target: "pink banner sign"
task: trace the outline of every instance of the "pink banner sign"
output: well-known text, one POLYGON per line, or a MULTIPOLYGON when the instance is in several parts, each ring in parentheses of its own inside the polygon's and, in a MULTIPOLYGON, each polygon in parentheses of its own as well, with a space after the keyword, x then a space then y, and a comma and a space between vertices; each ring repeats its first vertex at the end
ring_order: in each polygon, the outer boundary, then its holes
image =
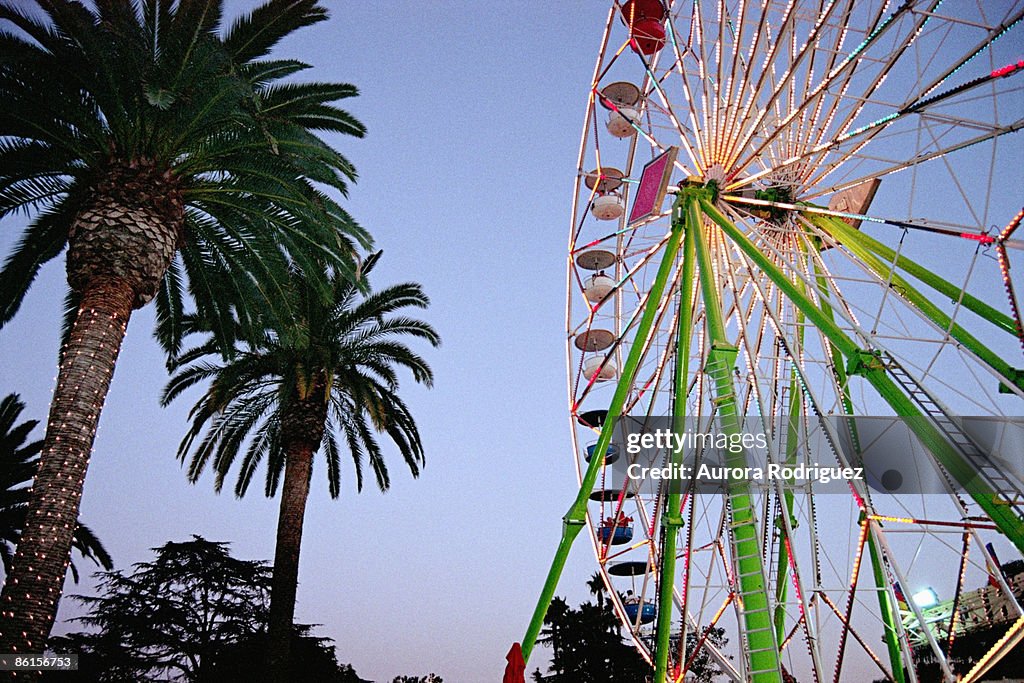
POLYGON ((646 164, 643 169, 629 218, 629 225, 634 224, 660 212, 676 157, 679 149, 673 146, 646 164))

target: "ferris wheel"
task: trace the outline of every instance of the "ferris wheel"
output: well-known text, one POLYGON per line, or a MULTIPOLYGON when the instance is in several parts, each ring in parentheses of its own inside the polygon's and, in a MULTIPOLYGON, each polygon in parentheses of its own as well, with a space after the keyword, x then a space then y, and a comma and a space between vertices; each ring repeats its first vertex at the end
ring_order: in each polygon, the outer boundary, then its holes
POLYGON ((1021 204, 1024 110, 1024 2, 856 1, 632 1, 612 3, 600 43, 584 119, 569 239, 567 329, 569 408, 580 494, 566 515, 562 540, 523 647, 528 659, 574 537, 586 529, 618 617, 659 680, 683 680, 696 662, 708 662, 733 681, 977 681, 1024 639, 1024 501, 1024 336, 1018 292, 1024 289, 1024 235, 1021 204), (984 643, 980 654, 965 655, 958 642, 984 643), (691 437, 719 435, 735 449, 691 437))

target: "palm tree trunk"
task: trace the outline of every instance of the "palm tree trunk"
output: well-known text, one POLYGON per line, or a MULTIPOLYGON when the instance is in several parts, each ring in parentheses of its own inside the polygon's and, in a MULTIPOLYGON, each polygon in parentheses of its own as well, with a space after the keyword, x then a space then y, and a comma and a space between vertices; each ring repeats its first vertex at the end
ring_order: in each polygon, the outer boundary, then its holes
POLYGON ((287 449, 284 479, 280 506, 273 573, 268 634, 268 681, 289 681, 290 648, 297 586, 300 549, 306 504, 308 496, 312 459, 316 445, 304 440, 291 443, 287 449))
POLYGON ((32 490, 29 511, 13 563, 0 599, 0 653, 42 653, 54 621, 69 561, 85 477, 100 415, 110 384, 135 298, 133 287, 117 277, 96 277, 82 291, 81 302, 60 366, 56 388, 53 395, 39 468, 32 490))

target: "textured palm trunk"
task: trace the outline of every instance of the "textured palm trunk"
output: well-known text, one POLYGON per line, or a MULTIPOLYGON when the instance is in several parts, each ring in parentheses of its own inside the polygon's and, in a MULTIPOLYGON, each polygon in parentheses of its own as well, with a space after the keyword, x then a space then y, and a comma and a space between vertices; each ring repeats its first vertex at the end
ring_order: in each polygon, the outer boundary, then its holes
POLYGON ((289 681, 290 655, 290 645, 297 589, 299 561, 305 510, 309 491, 309 483, 314 445, 304 441, 292 444, 286 453, 286 463, 278 522, 270 609, 268 659, 268 681, 289 681))
POLYGON ((290 648, 297 589, 299 561, 305 510, 308 497, 313 455, 319 447, 324 433, 327 415, 326 384, 323 377, 319 375, 301 395, 297 393, 282 410, 280 436, 286 459, 278 522, 268 630, 267 681, 273 683, 290 680, 290 648))
POLYGON ((108 390, 135 297, 135 290, 125 281, 113 278, 98 278, 83 292, 79 309, 60 368, 51 407, 38 471, 33 487, 25 526, 0 601, 0 653, 42 653, 55 617, 70 557, 72 540, 76 527, 83 485, 101 409, 108 390))
POLYGON ((121 162, 110 160, 106 175, 95 183, 92 194, 70 225, 67 270, 69 284, 80 295, 79 311, 63 353, 24 530, 0 599, 0 653, 42 653, 54 621, 68 565, 86 473, 99 420, 131 312, 152 299, 172 259, 184 224, 183 202, 174 177, 144 160, 121 162))

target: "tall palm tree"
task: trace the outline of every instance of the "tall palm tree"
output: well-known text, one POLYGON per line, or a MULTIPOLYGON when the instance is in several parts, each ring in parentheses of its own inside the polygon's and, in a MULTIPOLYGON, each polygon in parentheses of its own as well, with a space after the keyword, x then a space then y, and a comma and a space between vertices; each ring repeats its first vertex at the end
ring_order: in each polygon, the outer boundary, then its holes
POLYGON ((595 572, 586 583, 590 593, 597 598, 598 607, 603 609, 606 601, 606 587, 603 578, 599 572, 595 572))
MULTIPOLYGON (((341 441, 347 448, 355 467, 357 491, 362 489, 364 460, 370 465, 379 490, 387 490, 391 479, 376 434, 387 434, 416 478, 423 463, 422 442, 411 412, 399 396, 398 368, 408 369, 416 382, 432 385, 432 373, 427 363, 399 338, 416 337, 437 347, 440 338, 429 324, 399 313, 409 307, 425 308, 429 302, 418 284, 406 283, 364 295, 356 284, 345 278, 332 276, 333 301, 326 306, 301 272, 294 271, 290 294, 301 312, 286 334, 270 331, 259 345, 240 349, 228 362, 217 362, 217 345, 210 343, 184 353, 163 397, 165 405, 197 383, 213 380, 208 390, 191 409, 191 426, 179 448, 179 458, 189 461, 188 476, 194 483, 208 466, 215 471, 215 488, 220 491, 233 465, 240 460, 234 491, 239 498, 245 494, 260 463, 266 462, 265 494, 270 498, 281 488, 269 626, 269 680, 290 680, 283 668, 289 660, 288 645, 293 620, 303 524, 314 455, 322 451, 330 496, 337 498, 341 491, 341 441)), ((379 252, 368 259, 361 271, 364 277, 379 258, 379 252)))
MULTIPOLYGON (((25 407, 18 394, 9 394, 0 401, 0 556, 5 574, 10 572, 14 548, 18 545, 22 532, 28 505, 28 494, 39 463, 38 455, 42 449, 42 439, 26 443, 28 436, 38 425, 37 419, 16 423, 25 407)), ((99 539, 90 529, 79 521, 73 537, 73 547, 80 555, 109 571, 113 566, 111 557, 99 539)), ((75 564, 71 561, 70 568, 74 582, 78 583, 79 575, 75 564)))
POLYGON ((303 266, 325 296, 328 284, 314 266, 325 263, 343 273, 353 270, 354 240, 367 248, 370 241, 339 206, 305 178, 343 190, 354 174, 350 164, 312 132, 322 130, 362 135, 362 125, 331 103, 357 93, 352 85, 277 82, 306 68, 297 61, 265 59, 280 38, 327 17, 315 0, 272 0, 221 30, 222 0, 99 0, 90 6, 69 0, 0 0, 0 218, 21 209, 33 218, 0 272, 0 325, 13 316, 41 265, 65 251, 74 320, 67 335, 25 529, 0 601, 0 652, 40 652, 52 626, 68 559, 92 442, 131 311, 156 298, 159 338, 171 352, 179 349, 186 286, 195 310, 223 335, 229 324, 249 322, 249 307, 274 309, 291 263, 303 266))

